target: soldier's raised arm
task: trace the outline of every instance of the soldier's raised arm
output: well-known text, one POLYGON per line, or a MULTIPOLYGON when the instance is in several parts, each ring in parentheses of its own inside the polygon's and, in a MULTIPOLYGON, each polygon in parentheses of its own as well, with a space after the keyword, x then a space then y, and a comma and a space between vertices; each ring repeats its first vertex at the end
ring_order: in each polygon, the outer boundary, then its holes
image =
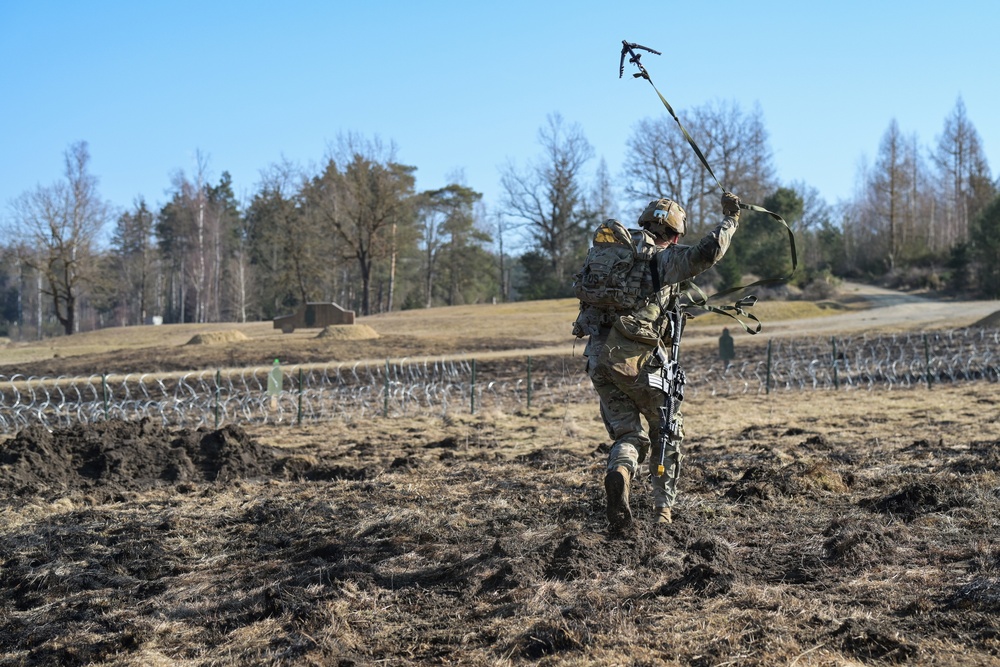
POLYGON ((733 236, 739 225, 740 198, 729 192, 722 194, 722 205, 723 219, 716 227, 704 236, 695 245, 672 245, 657 255, 656 260, 663 284, 675 284, 692 278, 712 267, 722 259, 729 247, 733 236))

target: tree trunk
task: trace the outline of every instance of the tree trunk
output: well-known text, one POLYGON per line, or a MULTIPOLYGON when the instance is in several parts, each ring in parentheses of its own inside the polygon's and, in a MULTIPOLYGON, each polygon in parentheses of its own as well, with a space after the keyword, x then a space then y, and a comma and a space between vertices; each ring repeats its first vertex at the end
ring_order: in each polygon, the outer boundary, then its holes
POLYGON ((360 271, 362 282, 362 314, 366 316, 371 314, 371 294, 370 287, 371 269, 370 264, 363 259, 359 261, 360 267, 360 271))
POLYGON ((396 263, 397 253, 396 240, 397 224, 392 222, 391 229, 390 256, 390 262, 387 305, 387 312, 392 312, 395 283, 396 263))

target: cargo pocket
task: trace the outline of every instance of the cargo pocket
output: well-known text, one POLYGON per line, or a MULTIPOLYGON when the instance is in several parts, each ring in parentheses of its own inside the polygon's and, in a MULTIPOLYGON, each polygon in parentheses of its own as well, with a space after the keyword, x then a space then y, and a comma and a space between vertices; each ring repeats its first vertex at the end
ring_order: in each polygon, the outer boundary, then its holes
POLYGON ((651 344, 626 337, 616 325, 610 333, 605 344, 600 351, 598 363, 621 376, 633 379, 638 377, 653 357, 656 348, 655 343, 651 344))

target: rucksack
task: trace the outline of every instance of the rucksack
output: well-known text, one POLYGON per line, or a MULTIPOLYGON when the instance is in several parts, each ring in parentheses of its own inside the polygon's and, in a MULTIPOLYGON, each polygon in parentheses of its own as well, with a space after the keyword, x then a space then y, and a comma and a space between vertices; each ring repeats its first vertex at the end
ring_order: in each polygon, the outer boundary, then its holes
POLYGON ((632 310, 643 297, 642 291, 643 273, 649 273, 648 262, 654 256, 656 248, 651 239, 647 238, 648 233, 640 230, 630 231, 619 221, 609 218, 597 228, 590 248, 580 272, 575 275, 573 285, 575 294, 582 303, 602 309, 620 312, 632 310))

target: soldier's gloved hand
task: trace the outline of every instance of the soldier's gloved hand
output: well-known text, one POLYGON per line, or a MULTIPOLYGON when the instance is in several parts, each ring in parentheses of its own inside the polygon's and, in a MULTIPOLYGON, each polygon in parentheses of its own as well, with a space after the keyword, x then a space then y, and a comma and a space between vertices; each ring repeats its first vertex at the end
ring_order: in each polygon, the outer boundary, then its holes
POLYGON ((740 198, 732 193, 726 191, 722 196, 721 200, 724 216, 738 218, 740 213, 740 198))

